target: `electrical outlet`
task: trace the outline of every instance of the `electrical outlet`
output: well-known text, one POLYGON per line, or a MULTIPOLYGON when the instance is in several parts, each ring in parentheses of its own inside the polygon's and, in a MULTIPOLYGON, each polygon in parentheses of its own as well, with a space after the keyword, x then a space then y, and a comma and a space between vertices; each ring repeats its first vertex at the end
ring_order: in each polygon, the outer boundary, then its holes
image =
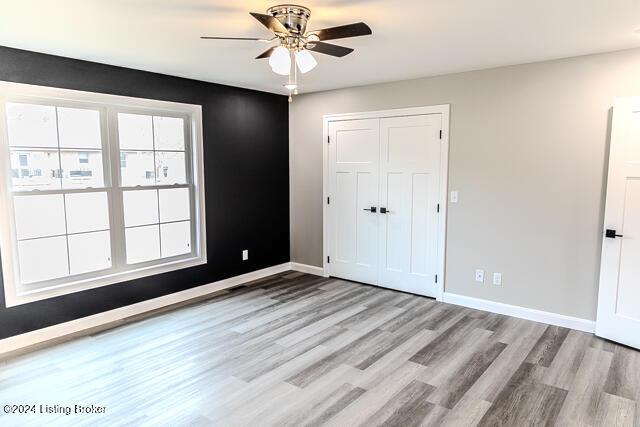
POLYGON ((451 203, 458 203, 458 191, 451 191, 450 200, 451 203))
POLYGON ((494 273, 493 276, 493 284, 497 286, 501 286, 502 284, 502 274, 500 273, 494 273))
POLYGON ((248 260, 249 255, 248 254, 248 250, 243 250, 242 253, 242 260, 244 261, 248 260))
POLYGON ((475 275, 475 281, 479 283, 484 283, 484 270, 476 270, 475 275))

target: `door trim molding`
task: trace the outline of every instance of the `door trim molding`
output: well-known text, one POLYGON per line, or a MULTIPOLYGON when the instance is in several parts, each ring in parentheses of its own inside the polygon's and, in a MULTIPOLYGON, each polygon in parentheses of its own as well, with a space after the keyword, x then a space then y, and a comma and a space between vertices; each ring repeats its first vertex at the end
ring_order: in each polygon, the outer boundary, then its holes
POLYGON ((553 325, 577 330, 589 333, 594 333, 596 325, 595 321, 586 319, 563 315, 555 313, 492 301, 468 296, 445 292, 443 302, 461 306, 490 312, 533 321, 553 325))
POLYGON ((329 144, 327 143, 329 135, 329 122, 365 119, 375 119, 434 114, 442 114, 442 146, 440 164, 440 196, 441 220, 439 225, 438 248, 438 278, 436 300, 442 301, 446 282, 445 269, 446 247, 446 235, 448 204, 448 184, 450 104, 404 108, 364 112, 323 115, 323 190, 322 195, 323 217, 323 275, 329 277, 329 266, 326 260, 329 255, 329 242, 327 202, 329 187, 329 144))
POLYGON ((319 276, 324 276, 324 271, 322 267, 314 266, 295 262, 291 262, 291 270, 292 270, 309 274, 319 276))

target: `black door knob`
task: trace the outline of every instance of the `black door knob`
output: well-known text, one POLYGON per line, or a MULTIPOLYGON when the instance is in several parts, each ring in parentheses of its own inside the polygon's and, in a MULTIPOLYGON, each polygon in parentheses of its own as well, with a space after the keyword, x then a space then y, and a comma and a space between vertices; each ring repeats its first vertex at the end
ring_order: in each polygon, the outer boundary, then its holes
POLYGON ((392 212, 386 209, 388 208, 382 207, 380 209, 380 213, 384 214, 389 213, 390 213, 392 212))
POLYGON ((377 212, 377 208, 373 206, 372 207, 367 209, 362 209, 365 211, 369 211, 373 213, 376 213, 377 212))
POLYGON ((623 235, 621 235, 617 234, 617 230, 609 229, 607 229, 605 233, 605 237, 608 238, 614 239, 618 237, 623 237, 623 235))

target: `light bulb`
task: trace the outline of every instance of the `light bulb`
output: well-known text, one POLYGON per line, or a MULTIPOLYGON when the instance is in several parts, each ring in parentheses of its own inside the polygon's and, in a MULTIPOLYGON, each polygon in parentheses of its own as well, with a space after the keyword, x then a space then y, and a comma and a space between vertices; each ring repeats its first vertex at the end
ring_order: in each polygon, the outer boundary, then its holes
POLYGON ((296 59, 296 63, 298 67, 303 74, 307 72, 312 70, 317 64, 316 60, 311 53, 307 50, 302 50, 295 53, 296 59))
POLYGON ((281 75, 289 75, 291 66, 291 60, 290 56, 289 51, 286 47, 282 46, 278 46, 272 53, 269 59, 269 64, 274 72, 281 75))

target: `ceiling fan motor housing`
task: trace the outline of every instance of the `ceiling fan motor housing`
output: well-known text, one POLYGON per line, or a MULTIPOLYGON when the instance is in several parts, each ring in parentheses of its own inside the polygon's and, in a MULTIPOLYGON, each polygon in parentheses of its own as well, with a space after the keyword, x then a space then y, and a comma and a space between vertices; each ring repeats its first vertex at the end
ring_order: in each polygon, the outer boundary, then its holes
POLYGON ((280 21, 291 34, 300 36, 304 35, 308 21, 311 15, 311 11, 307 8, 302 6, 289 4, 284 4, 271 7, 267 10, 267 14, 271 15, 280 21))

